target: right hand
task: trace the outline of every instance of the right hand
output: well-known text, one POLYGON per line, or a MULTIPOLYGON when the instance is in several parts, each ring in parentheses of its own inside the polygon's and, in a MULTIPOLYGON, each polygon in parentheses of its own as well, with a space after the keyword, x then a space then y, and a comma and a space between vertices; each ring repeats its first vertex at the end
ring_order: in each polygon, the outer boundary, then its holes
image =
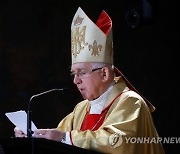
POLYGON ((17 127, 14 128, 15 137, 23 137, 21 138, 26 137, 27 137, 27 135, 23 133, 24 132, 17 127))

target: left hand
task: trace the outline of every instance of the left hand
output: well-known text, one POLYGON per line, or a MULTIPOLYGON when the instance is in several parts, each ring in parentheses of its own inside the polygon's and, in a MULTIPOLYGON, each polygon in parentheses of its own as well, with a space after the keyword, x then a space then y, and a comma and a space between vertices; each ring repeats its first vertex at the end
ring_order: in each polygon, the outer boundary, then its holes
POLYGON ((56 129, 38 129, 34 131, 34 135, 33 136, 37 138, 43 138, 56 141, 60 142, 62 139, 66 134, 65 132, 60 131, 56 129))

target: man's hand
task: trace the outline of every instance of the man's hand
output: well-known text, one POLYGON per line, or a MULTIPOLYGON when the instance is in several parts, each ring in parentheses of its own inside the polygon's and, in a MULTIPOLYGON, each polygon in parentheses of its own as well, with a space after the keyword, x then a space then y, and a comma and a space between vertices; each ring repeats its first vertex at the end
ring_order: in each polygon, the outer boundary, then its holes
POLYGON ((60 142, 64 137, 66 134, 65 132, 60 131, 56 129, 38 129, 34 131, 34 135, 33 136, 37 138, 43 138, 56 141, 60 142))
POLYGON ((15 137, 27 137, 27 135, 23 133, 24 132, 17 127, 14 128, 15 137))

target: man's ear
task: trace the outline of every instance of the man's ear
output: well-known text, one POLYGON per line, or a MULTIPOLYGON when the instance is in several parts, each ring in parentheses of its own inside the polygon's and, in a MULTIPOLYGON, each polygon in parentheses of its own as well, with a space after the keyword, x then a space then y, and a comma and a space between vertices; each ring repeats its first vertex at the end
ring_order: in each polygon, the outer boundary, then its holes
POLYGON ((109 69, 106 67, 104 67, 101 69, 102 81, 105 82, 109 79, 110 75, 109 69))

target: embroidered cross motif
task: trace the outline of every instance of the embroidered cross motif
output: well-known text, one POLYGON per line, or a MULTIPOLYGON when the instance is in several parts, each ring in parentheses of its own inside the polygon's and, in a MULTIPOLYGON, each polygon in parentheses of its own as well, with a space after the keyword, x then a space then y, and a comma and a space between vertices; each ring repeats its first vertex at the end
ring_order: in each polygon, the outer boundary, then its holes
POLYGON ((93 45, 89 45, 88 48, 89 46, 89 51, 91 51, 92 49, 91 55, 98 56, 99 56, 99 52, 101 51, 102 47, 102 45, 97 45, 97 41, 95 40, 94 39, 93 45))

